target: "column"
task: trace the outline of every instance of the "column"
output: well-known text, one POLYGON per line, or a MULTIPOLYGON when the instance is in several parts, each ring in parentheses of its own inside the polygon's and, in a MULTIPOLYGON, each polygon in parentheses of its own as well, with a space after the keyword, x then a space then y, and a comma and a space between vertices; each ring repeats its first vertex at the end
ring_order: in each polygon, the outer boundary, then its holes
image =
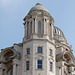
POLYGON ((17 71, 18 59, 13 59, 13 75, 17 75, 17 71))
POLYGON ((35 29, 34 27, 35 31, 35 34, 37 34, 37 24, 36 26, 37 22, 37 19, 35 17, 35 29))
POLYGON ((64 75, 64 62, 62 61, 61 73, 61 75, 64 75))
POLYGON ((2 63, 1 65, 0 63, 0 75, 4 75, 3 74, 2 63))
POLYGON ((44 31, 43 33, 46 34, 46 32, 47 28, 46 30, 45 18, 43 19, 44 21, 44 29, 43 27, 44 31))
POLYGON ((14 64, 13 67, 13 75, 17 75, 16 64, 14 64))
POLYGON ((50 32, 51 36, 51 41, 53 38, 53 30, 54 22, 52 20, 51 27, 51 34, 50 32))

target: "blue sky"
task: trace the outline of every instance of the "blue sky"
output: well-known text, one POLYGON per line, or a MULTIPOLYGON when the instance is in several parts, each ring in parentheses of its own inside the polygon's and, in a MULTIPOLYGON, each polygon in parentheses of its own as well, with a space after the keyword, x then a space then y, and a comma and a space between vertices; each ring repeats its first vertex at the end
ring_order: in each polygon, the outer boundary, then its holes
POLYGON ((49 13, 51 14, 55 21, 55 24, 54 25, 58 27, 63 31, 68 43, 70 44, 68 45, 72 45, 72 49, 74 50, 73 52, 75 56, 75 0, 0 0, 0 49, 4 49, 4 48, 12 46, 15 43, 21 43, 23 39, 24 35, 24 32, 23 19, 31 8, 34 6, 35 6, 35 4, 39 2, 48 9, 49 13))

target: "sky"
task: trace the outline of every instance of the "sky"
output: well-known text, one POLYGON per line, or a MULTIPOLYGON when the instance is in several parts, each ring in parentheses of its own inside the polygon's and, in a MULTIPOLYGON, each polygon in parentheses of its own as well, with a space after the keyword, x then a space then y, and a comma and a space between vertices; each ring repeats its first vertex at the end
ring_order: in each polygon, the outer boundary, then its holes
POLYGON ((22 43, 24 35, 24 27, 23 23, 24 23, 23 19, 27 14, 32 7, 36 5, 36 3, 40 2, 46 9, 47 7, 47 9, 54 19, 55 21, 54 25, 62 30, 66 38, 68 43, 70 44, 68 45, 72 45, 73 53, 75 56, 75 0, 0 0, 0 50, 8 47, 13 46, 14 43, 22 43))

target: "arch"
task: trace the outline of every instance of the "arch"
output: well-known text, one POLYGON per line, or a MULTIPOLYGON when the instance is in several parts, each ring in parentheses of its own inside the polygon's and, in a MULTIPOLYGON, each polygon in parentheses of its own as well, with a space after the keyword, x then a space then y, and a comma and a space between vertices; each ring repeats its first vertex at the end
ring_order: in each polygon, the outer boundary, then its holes
POLYGON ((41 34, 41 21, 38 21, 38 34, 41 34))
POLYGON ((72 53, 68 51, 67 51, 65 52, 64 53, 64 58, 67 63, 72 62, 70 61, 74 59, 72 58, 74 58, 72 53))
POLYGON ((6 49, 4 49, 1 53, 1 60, 3 60, 4 56, 9 53, 12 53, 14 56, 14 51, 12 49, 8 48, 6 49))
POLYGON ((14 50, 10 48, 5 48, 7 49, 2 50, 1 55, 1 62, 3 62, 4 68, 5 70, 3 72, 4 74, 11 75, 13 74, 13 63, 12 65, 13 61, 11 57, 14 56, 14 50))
POLYGON ((12 52, 13 53, 13 57, 15 57, 20 60, 21 59, 21 55, 20 52, 16 51, 13 47, 13 49, 9 48, 5 48, 7 49, 2 50, 1 55, 0 53, 1 61, 2 61, 5 54, 9 52, 12 52))

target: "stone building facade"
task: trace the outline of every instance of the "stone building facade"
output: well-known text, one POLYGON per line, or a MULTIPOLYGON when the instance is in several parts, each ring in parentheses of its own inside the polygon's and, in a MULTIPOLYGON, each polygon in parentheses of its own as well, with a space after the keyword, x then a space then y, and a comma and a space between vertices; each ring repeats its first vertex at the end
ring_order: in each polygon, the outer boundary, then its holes
POLYGON ((32 7, 28 14, 25 16, 24 21, 25 34, 24 35, 23 42, 18 44, 15 44, 11 47, 6 48, 1 50, 0 57, 0 75, 75 75, 75 63, 74 56, 72 51, 72 47, 68 44, 65 37, 63 33, 59 28, 54 26, 54 20, 50 14, 49 13, 47 9, 39 3, 38 3, 33 7, 32 7))

